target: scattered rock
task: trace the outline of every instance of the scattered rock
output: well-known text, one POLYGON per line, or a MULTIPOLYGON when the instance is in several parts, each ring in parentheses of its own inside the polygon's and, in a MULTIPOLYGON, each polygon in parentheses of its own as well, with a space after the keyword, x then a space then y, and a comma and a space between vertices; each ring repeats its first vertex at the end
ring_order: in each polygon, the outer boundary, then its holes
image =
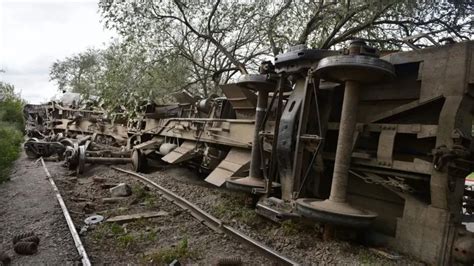
POLYGON ((131 187, 127 184, 125 183, 121 183, 116 186, 109 189, 113 197, 126 197, 131 195, 132 193, 131 187))

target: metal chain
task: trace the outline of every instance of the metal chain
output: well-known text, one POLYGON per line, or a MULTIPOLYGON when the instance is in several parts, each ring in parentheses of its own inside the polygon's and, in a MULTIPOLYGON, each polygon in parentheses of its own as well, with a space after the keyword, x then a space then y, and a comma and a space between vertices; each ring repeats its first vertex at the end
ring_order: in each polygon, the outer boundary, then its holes
POLYGON ((375 184, 393 187, 403 192, 413 193, 416 191, 412 187, 407 184, 406 184, 404 179, 400 177, 394 176, 393 177, 387 176, 385 178, 378 175, 369 173, 361 174, 354 172, 356 171, 350 170, 351 174, 355 175, 361 179, 366 183, 371 184, 375 184))

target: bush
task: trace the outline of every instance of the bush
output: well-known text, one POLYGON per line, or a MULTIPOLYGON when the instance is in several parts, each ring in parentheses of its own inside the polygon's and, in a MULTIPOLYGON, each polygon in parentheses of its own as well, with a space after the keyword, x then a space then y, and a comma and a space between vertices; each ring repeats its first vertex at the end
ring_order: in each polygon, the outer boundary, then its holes
POLYGON ((19 148, 23 140, 23 136, 21 132, 15 128, 3 122, 0 122, 0 183, 7 181, 10 170, 13 161, 17 159, 19 154, 20 150, 19 148))
POLYGON ((13 98, 0 102, 0 183, 1 183, 7 180, 13 163, 18 157, 20 152, 20 146, 23 141, 24 120, 22 112, 23 103, 20 99, 13 98))
POLYGON ((6 122, 7 123, 11 125, 18 130, 22 132, 24 131, 24 119, 22 109, 23 111, 23 103, 21 100, 15 99, 10 99, 2 102, 0 102, 0 121, 6 122))

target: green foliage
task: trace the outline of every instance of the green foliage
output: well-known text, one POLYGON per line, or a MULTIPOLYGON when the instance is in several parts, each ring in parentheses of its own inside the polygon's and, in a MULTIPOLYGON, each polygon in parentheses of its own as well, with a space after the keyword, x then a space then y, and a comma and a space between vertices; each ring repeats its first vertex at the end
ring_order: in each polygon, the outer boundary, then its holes
POLYGON ((246 199, 245 196, 239 195, 234 196, 230 195, 225 195, 217 204, 213 205, 212 213, 218 217, 226 220, 237 219, 246 224, 250 226, 256 225, 262 221, 259 216, 255 213, 254 209, 249 208, 245 206, 246 199))
POLYGON ((132 188, 132 193, 137 201, 142 202, 144 202, 145 206, 149 208, 152 208, 156 206, 156 196, 155 196, 147 190, 146 189, 144 186, 140 185, 134 185, 132 188))
POLYGON ((23 106, 23 102, 19 100, 13 99, 8 99, 0 103, 0 121, 1 121, 11 126, 21 132, 24 130, 24 119, 22 111, 23 106))
POLYGON ((128 44, 145 49, 147 53, 162 58, 178 57, 186 62, 187 89, 205 96, 215 91, 218 83, 226 83, 237 71, 255 70, 262 60, 287 50, 291 46, 298 44, 306 44, 312 48, 333 49, 340 49, 352 38, 361 38, 382 49, 400 49, 407 46, 400 40, 410 36, 428 33, 438 40, 445 37, 451 37, 458 41, 471 39, 473 35, 471 17, 474 10, 473 1, 423 1, 419 0, 347 1, 314 0, 298 1, 287 0, 265 1, 192 1, 166 0, 162 1, 145 0, 141 1, 102 1, 99 7, 106 27, 117 31, 128 44))
POLYGON ((8 124, 4 122, 0 122, 0 183, 1 183, 7 180, 9 175, 12 164, 18 157, 19 153, 19 147, 23 140, 23 136, 21 132, 15 128, 8 124))
POLYGON ((112 223, 110 227, 110 230, 112 234, 117 235, 122 234, 124 233, 124 229, 118 224, 114 223, 112 223))
POLYGON ((109 245, 119 250, 129 249, 138 250, 140 245, 153 243, 157 238, 157 232, 153 230, 149 231, 142 231, 149 225, 149 221, 146 219, 141 219, 127 224, 126 229, 117 223, 104 223, 97 225, 94 229, 91 234, 93 239, 98 242, 109 245))
POLYGON ((126 232, 124 228, 120 225, 116 223, 103 223, 95 227, 92 233, 92 238, 101 243, 107 243, 108 245, 112 245, 119 249, 128 249, 134 248, 137 244, 139 240, 134 234, 130 232, 126 232), (109 241, 113 239, 113 242, 109 241))
POLYGON ((100 50, 89 49, 81 53, 66 58, 62 61, 57 61, 52 65, 50 73, 50 80, 54 80, 58 83, 58 90, 79 93, 88 96, 92 93, 94 93, 97 88, 97 84, 95 82, 100 72, 101 68, 99 63, 100 57, 100 50))
POLYGON ((298 233, 298 229, 296 224, 291 220, 286 220, 281 223, 281 228, 282 228, 285 235, 293 235, 298 233))
POLYGON ((361 249, 358 255, 360 265, 377 265, 378 258, 377 257, 374 253, 370 251, 365 249, 361 249))
POLYGON ((8 178, 12 164, 18 157, 20 152, 20 146, 23 140, 24 120, 22 112, 23 102, 14 92, 14 86, 6 83, 0 82, 0 93, 1 97, 0 102, 0 183, 5 182, 8 178))
POLYGON ((172 261, 176 259, 180 260, 194 257, 196 256, 196 252, 188 248, 188 242, 187 238, 183 238, 177 245, 173 247, 168 248, 164 248, 153 254, 146 257, 145 259, 149 262, 160 264, 166 263, 167 264, 171 263, 172 261))
POLYGON ((299 220, 286 220, 281 223, 281 228, 283 232, 284 235, 288 236, 295 235, 302 232, 306 232, 308 234, 315 235, 315 236, 319 234, 320 229, 318 224, 310 223, 299 220))
POLYGON ((123 249, 129 248, 134 245, 137 240, 132 234, 125 234, 118 237, 117 238, 117 242, 119 247, 123 249))
POLYGON ((114 42, 107 49, 99 50, 89 50, 55 62, 52 66, 50 72, 50 80, 55 81, 60 91, 68 91, 80 93, 85 100, 93 96, 98 97, 104 108, 111 111, 119 107, 125 107, 127 117, 134 117, 134 111, 145 101, 154 101, 161 104, 172 92, 177 91, 185 85, 186 72, 181 61, 172 55, 165 57, 155 57, 136 46, 131 46, 114 42))

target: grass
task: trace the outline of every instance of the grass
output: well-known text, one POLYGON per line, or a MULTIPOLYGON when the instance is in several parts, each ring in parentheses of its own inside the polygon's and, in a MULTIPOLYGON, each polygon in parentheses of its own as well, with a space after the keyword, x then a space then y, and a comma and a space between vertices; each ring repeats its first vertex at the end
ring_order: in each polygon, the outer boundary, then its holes
POLYGON ((119 247, 119 248, 124 249, 131 248, 129 247, 135 246, 136 242, 138 239, 133 235, 129 233, 126 234, 122 235, 121 235, 116 238, 117 243, 119 247))
POLYGON ((358 255, 360 265, 377 265, 378 263, 377 264, 378 259, 375 254, 374 255, 371 251, 363 249, 363 250, 360 251, 358 255))
POLYGON ((15 99, 8 99, 0 103, 0 184, 8 180, 13 162, 19 157, 21 143, 23 142, 23 136, 24 122, 22 112, 22 101, 15 99))
POLYGON ((292 220, 288 220, 281 222, 281 228, 284 235, 287 236, 295 235, 299 233, 304 232, 315 236, 319 234, 320 228, 319 230, 319 225, 314 223, 301 221, 301 220, 296 221, 292 220))
POLYGON ((116 223, 102 223, 96 227, 92 233, 92 236, 95 241, 103 243, 107 243, 107 245, 114 245, 116 248, 124 250, 127 249, 133 249, 137 244, 140 239, 134 234, 130 232, 126 232, 126 230, 120 225, 116 223), (115 241, 109 241, 113 239, 115 241))
POLYGON ((96 241, 100 243, 107 243, 107 245, 111 245, 120 250, 130 249, 135 250, 142 244, 148 244, 153 242, 157 240, 158 236, 157 232, 152 230, 150 231, 142 231, 146 226, 147 222, 145 219, 141 219, 134 222, 128 224, 127 230, 119 224, 115 223, 103 223, 99 225, 91 232, 92 238, 96 241))
POLYGON ((214 208, 211 210, 212 214, 222 219, 237 219, 250 226, 257 225, 261 220, 255 212, 254 209, 249 208, 244 205, 246 200, 244 196, 233 196, 224 194, 222 199, 212 207, 214 208))
POLYGON ((145 206, 149 208, 154 208, 156 205, 156 196, 154 195, 142 185, 135 185, 133 186, 132 187, 132 193, 137 201, 142 202, 144 202, 145 206))
POLYGON ((284 234, 287 235, 292 235, 297 234, 299 230, 298 229, 298 225, 294 222, 291 220, 286 220, 281 223, 281 227, 284 234))
POLYGON ((197 255, 195 251, 191 250, 188 246, 188 242, 187 238, 183 238, 177 245, 173 247, 164 248, 152 254, 145 257, 145 259, 148 263, 159 264, 167 264, 171 263, 174 259, 181 260, 196 257, 197 255))

